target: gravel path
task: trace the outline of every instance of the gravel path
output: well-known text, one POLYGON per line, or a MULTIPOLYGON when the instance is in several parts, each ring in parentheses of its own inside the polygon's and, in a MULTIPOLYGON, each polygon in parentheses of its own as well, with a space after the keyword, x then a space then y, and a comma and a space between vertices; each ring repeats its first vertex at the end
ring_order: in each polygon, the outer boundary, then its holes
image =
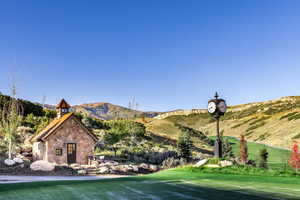
POLYGON ((47 181, 51 181, 70 180, 95 180, 102 179, 117 178, 124 177, 126 176, 116 175, 97 176, 17 176, 1 175, 0 178, 0 184, 14 183, 25 182, 47 181))

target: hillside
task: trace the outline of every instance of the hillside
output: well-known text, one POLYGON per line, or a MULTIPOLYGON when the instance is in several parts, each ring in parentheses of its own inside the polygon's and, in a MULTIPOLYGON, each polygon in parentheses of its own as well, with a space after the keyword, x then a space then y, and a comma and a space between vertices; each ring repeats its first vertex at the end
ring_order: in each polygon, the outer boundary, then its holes
MULTIPOLYGON (((300 142, 300 96, 291 96, 289 97, 285 97, 275 100, 263 102, 245 104, 229 107, 228 111, 221 120, 221 131, 223 135, 238 137, 242 134, 246 136, 248 140, 258 142, 264 144, 273 145, 278 147, 289 148, 294 140, 295 140, 300 142)), ((194 110, 192 114, 174 115, 170 114, 164 118, 158 116, 156 119, 147 124, 147 129, 156 132, 163 134, 174 135, 179 134, 175 127, 176 123, 199 130, 209 136, 215 135, 215 124, 213 119, 207 113, 201 112, 201 109, 197 114, 194 110)))
POLYGON ((87 103, 89 104, 84 104, 78 105, 71 107, 73 108, 75 112, 79 112, 90 117, 92 117, 100 119, 107 120, 119 118, 131 118, 143 116, 148 117, 153 117, 159 114, 159 112, 147 112, 139 111, 131 109, 116 105, 108 103, 87 103))
MULTIPOLYGON (((112 104, 110 103, 99 102, 95 103, 88 103, 72 106, 72 108, 74 112, 78 112, 89 117, 105 120, 109 120, 119 118, 131 118, 145 116, 143 117, 148 117, 152 118, 162 113, 160 112, 147 112, 130 109, 122 106, 112 104)), ((56 110, 54 105, 44 104, 43 106, 48 109, 52 110, 56 110)))

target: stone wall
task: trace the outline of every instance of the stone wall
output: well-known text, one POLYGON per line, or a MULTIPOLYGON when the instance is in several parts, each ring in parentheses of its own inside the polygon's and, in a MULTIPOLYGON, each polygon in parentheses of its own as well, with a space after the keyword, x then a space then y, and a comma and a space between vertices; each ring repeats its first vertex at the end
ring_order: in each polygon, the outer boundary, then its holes
POLYGON ((54 163, 59 164, 67 164, 67 143, 76 143, 76 163, 81 164, 88 164, 88 156, 92 155, 93 153, 95 143, 94 141, 83 127, 71 116, 58 130, 56 130, 54 134, 50 135, 47 139, 46 146, 47 156, 47 160, 54 163), (55 150, 57 149, 62 149, 62 155, 57 157, 55 150))
POLYGON ((36 160, 41 160, 45 159, 45 144, 42 142, 34 142, 33 145, 32 150, 33 154, 33 158, 34 162, 36 160))

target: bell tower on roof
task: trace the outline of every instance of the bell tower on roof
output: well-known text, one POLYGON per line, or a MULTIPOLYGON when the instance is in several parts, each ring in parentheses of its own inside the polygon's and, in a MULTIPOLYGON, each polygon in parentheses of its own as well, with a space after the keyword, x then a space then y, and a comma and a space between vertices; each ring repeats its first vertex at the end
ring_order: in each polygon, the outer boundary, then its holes
POLYGON ((60 118, 64 115, 70 112, 69 111, 69 110, 71 106, 63 99, 59 102, 59 105, 58 103, 56 107, 57 113, 57 117, 60 118))

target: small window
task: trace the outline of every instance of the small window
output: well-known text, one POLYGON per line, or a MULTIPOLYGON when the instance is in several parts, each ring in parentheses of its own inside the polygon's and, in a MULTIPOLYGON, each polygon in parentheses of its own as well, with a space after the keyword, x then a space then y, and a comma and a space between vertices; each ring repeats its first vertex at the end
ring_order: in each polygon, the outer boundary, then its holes
POLYGON ((55 149, 55 152, 56 156, 62 156, 62 149, 55 149))

